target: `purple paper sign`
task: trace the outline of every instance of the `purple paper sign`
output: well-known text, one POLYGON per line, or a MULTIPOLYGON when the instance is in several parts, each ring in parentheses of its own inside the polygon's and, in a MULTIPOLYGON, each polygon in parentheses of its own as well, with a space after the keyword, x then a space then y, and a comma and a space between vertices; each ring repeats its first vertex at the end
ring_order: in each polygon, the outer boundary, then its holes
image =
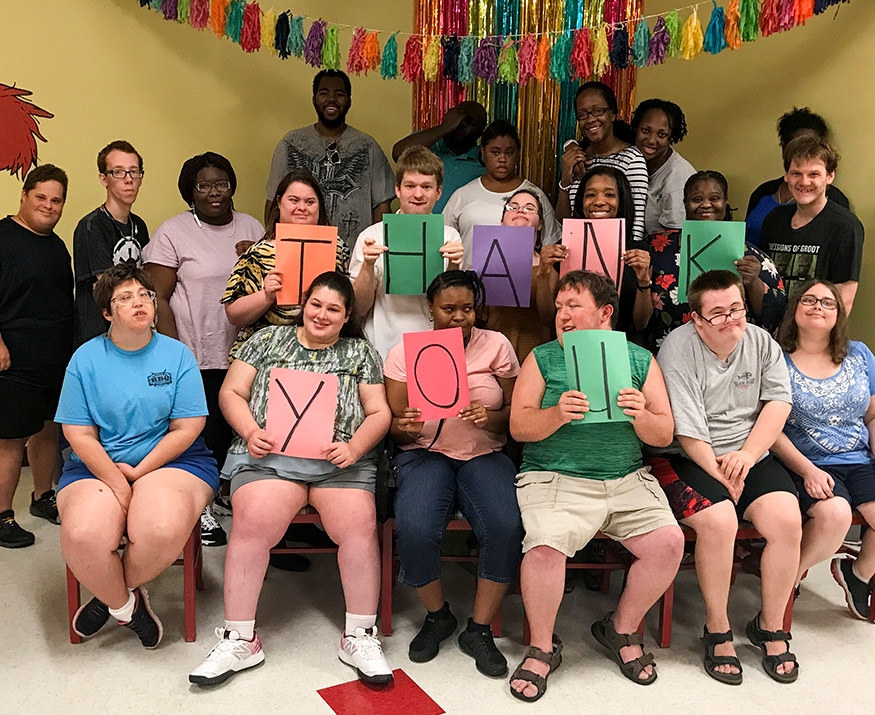
POLYGON ((483 281, 486 292, 486 305, 494 306, 529 307, 530 302, 535 229, 529 226, 474 226, 473 237, 472 268, 483 281))

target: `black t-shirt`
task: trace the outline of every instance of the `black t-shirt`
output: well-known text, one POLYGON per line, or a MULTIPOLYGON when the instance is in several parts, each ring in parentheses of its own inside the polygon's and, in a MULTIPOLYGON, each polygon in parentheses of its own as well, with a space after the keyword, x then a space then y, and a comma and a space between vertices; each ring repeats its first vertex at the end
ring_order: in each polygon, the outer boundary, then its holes
POLYGON ((69 253, 63 241, 55 234, 43 236, 33 233, 9 217, 0 220, 0 334, 10 353, 11 367, 0 373, 0 378, 46 388, 59 383, 73 350, 73 280, 69 253))
POLYGON ((132 262, 142 265, 141 252, 149 239, 147 226, 140 217, 131 214, 127 223, 118 223, 102 205, 82 218, 74 231, 73 246, 76 287, 76 345, 80 344, 107 331, 109 324, 104 318, 93 299, 93 287, 97 277, 109 268, 124 262, 132 262))
POLYGON ((791 220, 797 209, 795 204, 776 207, 766 218, 762 227, 760 248, 772 258, 778 271, 784 279, 788 296, 792 296, 804 282, 812 278, 826 279, 834 283, 859 280, 864 236, 863 226, 854 214, 829 199, 824 209, 807 224, 797 229, 792 229, 791 220))

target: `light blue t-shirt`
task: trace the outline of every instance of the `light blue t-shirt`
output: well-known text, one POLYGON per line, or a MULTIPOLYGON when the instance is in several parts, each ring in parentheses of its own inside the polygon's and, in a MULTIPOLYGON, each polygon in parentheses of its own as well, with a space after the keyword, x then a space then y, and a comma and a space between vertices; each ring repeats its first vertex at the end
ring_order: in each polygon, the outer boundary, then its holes
MULTIPOLYGON (((97 425, 99 432, 99 441, 113 462, 136 466, 169 431, 169 422, 173 419, 204 416, 208 414, 201 376, 195 358, 189 349, 179 341, 156 333, 145 348, 135 351, 126 351, 119 348, 104 334, 83 344, 74 354, 67 368, 55 418, 57 423, 84 426, 97 425)), ((74 452, 72 459, 81 461, 74 452)))
POLYGON ((793 400, 792 410, 784 428, 785 433, 797 449, 815 465, 822 466, 870 463, 874 461, 870 450, 869 433, 864 418, 875 390, 875 357, 866 345, 857 341, 849 341, 847 355, 836 374, 830 377, 821 379, 806 376, 797 369, 789 355, 784 355, 788 367, 793 400))
POLYGON ((480 146, 476 144, 465 153, 457 155, 450 151, 442 138, 429 148, 439 157, 444 165, 444 174, 441 197, 437 201, 433 210, 435 214, 441 213, 448 200, 456 190, 484 174, 486 170, 481 158, 480 146))

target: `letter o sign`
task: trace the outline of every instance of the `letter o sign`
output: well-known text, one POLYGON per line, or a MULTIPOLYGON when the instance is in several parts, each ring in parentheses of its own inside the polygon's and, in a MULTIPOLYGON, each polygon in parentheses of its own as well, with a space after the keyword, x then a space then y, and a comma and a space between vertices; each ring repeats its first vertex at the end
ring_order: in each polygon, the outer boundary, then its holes
POLYGON ((446 409, 453 407, 458 401, 460 396, 460 372, 449 349, 443 345, 437 344, 431 344, 421 348, 414 361, 413 379, 425 400, 435 407, 446 409), (423 388, 428 383, 428 394, 423 388))

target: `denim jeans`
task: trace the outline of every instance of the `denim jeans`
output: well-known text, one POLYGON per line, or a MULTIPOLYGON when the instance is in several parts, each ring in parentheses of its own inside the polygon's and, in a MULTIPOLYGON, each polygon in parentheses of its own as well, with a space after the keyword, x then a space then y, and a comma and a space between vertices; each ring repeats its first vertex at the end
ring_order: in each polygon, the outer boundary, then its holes
POLYGON ((500 583, 511 583, 515 578, 521 555, 522 525, 514 484, 516 469, 512 461, 503 453, 495 452, 464 461, 452 459, 438 452, 417 449, 400 452, 394 460, 398 470, 398 486, 395 501, 397 544, 401 565, 400 582, 415 588, 423 587, 439 578, 441 569, 440 556, 441 544, 446 525, 453 517, 457 507, 472 526, 480 547, 478 569, 478 577, 500 583))

